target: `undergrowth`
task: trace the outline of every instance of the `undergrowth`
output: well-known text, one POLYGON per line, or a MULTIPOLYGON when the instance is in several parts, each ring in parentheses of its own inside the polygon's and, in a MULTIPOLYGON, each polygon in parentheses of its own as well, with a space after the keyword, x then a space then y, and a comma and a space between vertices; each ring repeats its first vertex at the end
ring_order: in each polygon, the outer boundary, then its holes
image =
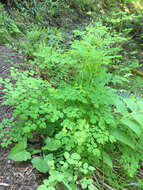
POLYGON ((19 29, 14 21, 15 20, 12 20, 5 10, 2 4, 0 4, 0 44, 4 44, 7 43, 7 44, 12 41, 21 34, 20 30, 19 29))
MULTIPOLYGON (((20 73, 13 69, 10 74, 16 82, 13 86, 8 79, 0 81, 5 85, 5 95, 6 101, 2 104, 14 106, 13 116, 12 119, 4 119, 1 125, 2 146, 7 146, 13 142, 18 142, 9 154, 9 158, 19 161, 30 159, 33 154, 40 153, 42 157, 32 157, 32 164, 40 171, 44 173, 49 171, 50 176, 39 189, 53 189, 58 184, 64 185, 72 189, 77 189, 79 184, 84 188, 93 189, 98 186, 91 176, 96 175, 96 168, 102 168, 103 172, 102 180, 99 184, 104 185, 104 171, 108 168, 109 173, 114 173, 115 168, 122 165, 125 175, 132 177, 135 175, 139 166, 139 162, 142 158, 142 101, 131 98, 123 100, 117 96, 111 88, 107 86, 111 80, 111 74, 107 72, 108 65, 112 65, 115 61, 120 61, 120 56, 121 48, 116 46, 117 42, 122 44, 123 38, 115 34, 111 36, 107 27, 101 25, 101 23, 96 23, 96 26, 89 26, 85 32, 75 31, 75 34, 81 35, 81 40, 76 40, 72 42, 70 49, 66 50, 51 46, 44 45, 46 41, 42 41, 34 47, 31 40, 29 42, 32 48, 28 48, 26 53, 35 57, 30 63, 34 69, 20 73), (43 141, 41 149, 27 147, 27 141, 34 138, 36 135, 43 141), (54 71, 56 76, 48 76, 54 71)), ((37 35, 35 29, 35 40, 40 32, 37 35)), ((27 46, 23 46, 26 51, 27 46)))
MULTIPOLYGON (((136 178, 138 170, 143 159, 142 146, 143 142, 143 101, 138 89, 138 84, 142 85, 142 80, 141 75, 136 83, 133 79, 135 73, 141 65, 137 59, 134 47, 131 52, 132 43, 136 45, 136 40, 132 37, 136 32, 140 35, 140 30, 134 30, 134 24, 128 25, 130 22, 130 16, 122 11, 118 14, 114 12, 107 19, 103 13, 101 22, 93 22, 85 29, 72 31, 73 39, 69 41, 67 45, 62 44, 64 37, 60 29, 49 27, 43 27, 41 21, 47 15, 51 15, 47 22, 51 22, 58 11, 60 6, 64 1, 39 1, 35 5, 33 0, 27 5, 25 0, 16 5, 20 12, 20 16, 25 15, 29 15, 33 10, 33 18, 36 24, 32 24, 32 28, 29 28, 29 24, 25 27, 18 23, 12 22, 8 25, 6 24, 11 17, 7 18, 5 10, 0 14, 2 28, 0 32, 3 36, 0 43, 6 43, 10 36, 21 35, 20 41, 14 42, 15 50, 19 51, 25 55, 28 63, 24 71, 20 72, 19 69, 11 68, 11 76, 15 82, 11 83, 10 79, 0 79, 1 84, 4 85, 5 100, 2 105, 14 107, 11 119, 5 118, 0 125, 1 146, 6 147, 11 144, 15 143, 9 154, 9 158, 16 161, 25 161, 30 160, 34 168, 44 173, 48 173, 47 178, 36 190, 52 190, 59 188, 74 190, 81 188, 90 190, 97 189, 107 189, 111 186, 116 189, 122 189, 128 186, 132 188, 134 184, 129 182, 135 179, 135 184, 141 188, 142 182, 138 182, 136 178), (130 96, 126 97, 118 94, 123 91, 130 91, 130 96), (38 138, 38 143, 33 145, 31 142, 38 138), (46 5, 51 7, 46 10, 46 5), (23 10, 27 10, 25 14, 23 10), (128 48, 125 47, 129 44, 128 48)), ((88 2, 82 1, 75 1, 82 4, 77 4, 71 0, 70 8, 76 6, 77 9, 84 10, 88 2)), ((88 11, 92 11, 93 0, 88 5, 88 11)), ((132 15, 132 19, 136 24, 137 16, 132 15)), ((108 3, 101 1, 100 4, 107 6, 108 3)), ((90 16, 92 12, 87 12, 90 16)))

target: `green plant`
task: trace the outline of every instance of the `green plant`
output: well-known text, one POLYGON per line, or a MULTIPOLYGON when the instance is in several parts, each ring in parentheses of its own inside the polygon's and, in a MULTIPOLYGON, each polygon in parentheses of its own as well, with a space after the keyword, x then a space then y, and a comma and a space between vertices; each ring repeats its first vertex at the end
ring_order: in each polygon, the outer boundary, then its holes
POLYGON ((16 11, 20 13, 20 16, 24 17, 24 22, 27 21, 26 23, 29 25, 33 24, 37 24, 38 26, 47 27, 54 24, 55 25, 54 23, 58 23, 58 17, 62 17, 63 15, 67 14, 67 9, 69 14, 70 10, 69 0, 67 3, 65 0, 60 0, 52 1, 54 0, 36 1, 29 1, 25 0, 23 1, 19 1, 15 0, 14 3, 15 7, 17 8, 16 11), (64 11, 63 9, 64 6, 64 11))
POLYGON ((1 3, 0 5, 0 43, 3 44, 10 42, 14 39, 14 37, 18 36, 21 33, 19 29, 15 23, 10 17, 7 13, 1 3))
POLYGON ((43 154, 43 157, 32 159, 33 166, 43 173, 49 172, 50 176, 48 180, 44 181, 44 185, 38 188, 53 189, 57 185, 62 184, 70 189, 72 184, 75 188, 78 183, 84 188, 88 187, 91 190, 96 185, 92 178, 94 168, 102 168, 102 183, 104 187, 105 168, 114 173, 114 167, 122 165, 126 174, 132 177, 136 172, 139 165, 139 161, 142 160, 142 122, 143 117, 142 110, 142 99, 124 99, 119 97, 108 85, 111 81, 110 74, 107 73, 108 66, 120 61, 120 55, 121 47, 116 46, 125 39, 115 34, 109 34, 109 29, 100 23, 96 23, 96 26, 89 26, 85 32, 74 31, 82 40, 75 40, 72 44, 69 50, 57 50, 56 46, 45 46, 44 51, 39 44, 33 54, 35 58, 32 63, 36 70, 26 71, 22 73, 11 71, 11 75, 15 81, 14 85, 7 79, 1 81, 5 86, 5 95, 6 101, 2 104, 14 106, 13 117, 10 119, 4 119, 0 126, 2 141, 1 146, 7 146, 13 142, 19 142, 11 151, 10 158, 16 160, 21 159, 22 154, 26 155, 25 160, 30 158, 34 151, 30 152, 26 146, 27 141, 36 137, 41 138, 41 150, 34 150, 43 154), (51 81, 56 83, 56 80, 42 77, 41 72, 45 71, 51 73, 54 67, 56 75, 59 68, 62 78, 59 78, 57 87, 51 85, 51 81), (20 158, 14 156, 14 150, 18 156, 20 153, 20 158), (70 185, 69 178, 73 180, 70 185), (22 143, 23 138, 27 139, 22 143))
POLYGON ((12 148, 8 156, 10 160, 11 159, 17 161, 25 161, 31 158, 31 154, 27 151, 26 152, 27 145, 27 141, 28 140, 24 139, 21 141, 12 148))
MULTIPOLYGON (((60 30, 59 30, 56 28, 44 28, 44 29, 35 25, 34 25, 32 29, 27 30, 24 35, 23 40, 19 41, 17 44, 17 49, 26 55, 27 55, 31 58, 35 57, 39 58, 43 53, 39 51, 44 51, 44 47, 43 49, 42 46, 46 46, 48 43, 51 48, 57 48, 59 42, 61 38, 61 35, 60 30)), ((39 60, 34 60, 39 62, 41 61, 39 60)))
POLYGON ((134 175, 138 167, 139 160, 142 160, 142 153, 141 149, 142 141, 142 133, 143 125, 142 127, 143 117, 143 113, 142 106, 143 104, 142 99, 137 100, 133 97, 131 98, 124 98, 123 101, 124 103, 119 102, 115 103, 116 107, 117 107, 116 112, 121 114, 122 117, 120 118, 118 122, 118 126, 121 126, 118 128, 118 132, 116 131, 114 131, 114 136, 118 135, 117 139, 125 144, 126 144, 131 148, 128 148, 128 151, 124 151, 127 149, 123 146, 118 147, 123 154, 121 157, 121 162, 124 163, 124 167, 129 170, 129 175, 132 176, 134 175), (133 156, 133 152, 136 151, 136 156, 133 156), (127 138, 126 132, 127 133, 129 134, 127 138))
POLYGON ((142 22, 141 24, 140 20, 142 17, 142 12, 134 13, 129 12, 131 11, 122 11, 116 12, 112 11, 107 13, 110 14, 104 18, 103 16, 103 19, 107 25, 111 27, 112 30, 115 30, 119 32, 123 32, 121 36, 124 36, 124 40, 120 44, 122 48, 121 53, 122 56, 112 64, 108 71, 111 73, 111 84, 113 88, 120 89, 125 89, 129 91, 134 94, 139 95, 143 92, 141 92, 142 82, 142 73, 140 73, 140 71, 142 72, 141 65, 140 63, 142 59, 142 54, 139 55, 137 52, 140 51, 140 47, 141 39, 139 39, 141 34, 142 22))
POLYGON ((90 190, 94 189, 93 180, 90 175, 95 169, 94 167, 90 166, 86 163, 83 163, 79 154, 75 153, 72 153, 71 155, 67 152, 65 152, 64 155, 65 161, 60 161, 60 163, 56 166, 56 170, 55 167, 54 162, 51 162, 51 168, 49 172, 50 175, 48 179, 46 180, 44 180, 44 184, 40 186, 39 186, 37 190, 45 189, 46 190, 51 188, 56 189, 53 187, 55 187, 57 183, 61 183, 64 188, 71 189, 78 189, 77 186, 78 185, 80 184, 84 190, 87 186, 89 190, 90 190), (78 180, 78 178, 80 175, 80 180, 78 180))

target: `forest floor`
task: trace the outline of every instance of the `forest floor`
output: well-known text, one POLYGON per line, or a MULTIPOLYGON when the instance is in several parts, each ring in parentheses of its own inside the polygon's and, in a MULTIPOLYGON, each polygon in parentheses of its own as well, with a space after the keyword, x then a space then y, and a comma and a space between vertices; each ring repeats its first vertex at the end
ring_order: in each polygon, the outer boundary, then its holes
MULTIPOLYGON (((41 173, 32 167, 32 164, 29 162, 17 162, 13 161, 8 158, 8 154, 11 147, 7 148, 4 148, 0 147, 0 190, 36 190, 37 187, 41 184, 43 179, 45 178, 44 174, 41 173)), ((11 48, 9 48, 5 46, 0 46, 0 77, 5 78, 10 78, 10 68, 13 66, 18 66, 22 64, 23 60, 23 55, 20 54, 16 52, 11 48)), ((10 118, 12 114, 12 108, 7 106, 1 105, 0 106, 0 122, 5 118, 10 118)), ((1 85, 0 90, 0 104, 4 101, 4 97, 3 88, 1 85)), ((141 179, 143 176, 143 168, 140 168, 138 174, 141 179)))
MULTIPOLYGON (((43 174, 34 169, 30 161, 28 162, 16 162, 9 159, 8 156, 11 146, 7 147, 9 148, 4 148, 0 147, 0 190, 36 190, 36 189, 42 182, 47 176, 44 176, 47 174, 43 174)), ((24 58, 22 54, 18 53, 11 48, 9 47, 4 46, 0 46, 0 78, 10 78, 10 68, 13 66, 20 67, 23 62, 24 58)), ((4 97, 3 86, 0 86, 0 123, 4 118, 11 118, 13 109, 12 107, 1 105, 1 104, 4 100, 4 97)), ((84 24, 83 23, 82 18, 79 17, 77 22, 73 27, 73 25, 72 21, 70 26, 67 24, 68 28, 65 32, 65 40, 63 43, 68 46, 70 40, 72 40, 72 32, 73 28, 77 28, 77 26, 86 26, 86 23, 88 23, 90 19, 85 17, 84 24), (72 25, 71 29, 70 27, 72 25)), ((143 167, 139 167, 141 168, 138 171, 138 177, 143 180, 143 167)), ((139 70, 140 73, 134 73, 137 74, 141 74, 142 77, 143 69, 143 65, 139 70)), ((143 56, 140 53, 139 59, 142 59, 143 56)), ((132 190, 134 189, 129 189, 132 190)))
MULTIPOLYGON (((0 190, 36 190, 37 186, 42 182, 42 177, 43 175, 33 168, 31 164, 27 162, 15 162, 11 160, 8 159, 9 148, 5 149, 0 147, 0 190)), ((21 55, 16 52, 11 48, 7 48, 6 46, 0 46, 0 77, 5 78, 9 78, 10 76, 10 70, 11 66, 19 64, 22 62, 22 55, 21 55)), ((0 123, 4 117, 5 118, 6 117, 11 118, 12 108, 7 106, 2 106, 1 103, 3 102, 4 98, 3 99, 4 94, 2 91, 3 87, 1 87, 0 90, 0 123)))

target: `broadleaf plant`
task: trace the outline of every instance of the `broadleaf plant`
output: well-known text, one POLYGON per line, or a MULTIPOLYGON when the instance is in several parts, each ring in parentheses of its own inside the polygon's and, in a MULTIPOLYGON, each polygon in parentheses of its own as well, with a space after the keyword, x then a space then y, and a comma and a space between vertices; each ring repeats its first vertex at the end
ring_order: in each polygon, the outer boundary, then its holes
MULTIPOLYGON (((37 189, 53 189, 59 184, 75 190, 80 185, 84 188, 93 189, 93 186, 97 187, 97 183, 91 177, 97 168, 108 168, 108 171, 113 172, 114 165, 118 157, 119 167, 122 163, 123 168, 127 175, 134 176, 139 166, 139 161, 143 159, 142 146, 143 140, 142 136, 143 132, 142 123, 143 118, 142 111, 142 107, 138 105, 138 100, 126 99, 119 97, 109 85, 111 81, 111 76, 108 72, 108 67, 120 61, 120 54, 121 48, 116 45, 122 43, 123 39, 115 34, 111 35, 108 28, 104 26, 100 23, 96 23, 96 26, 92 25, 87 28, 85 32, 78 32, 80 39, 72 42, 68 50, 62 49, 59 47, 50 47, 45 42, 40 42, 29 54, 35 56, 30 63, 33 70, 20 72, 15 70, 11 70, 11 75, 16 84, 13 84, 7 80, 1 81, 5 88, 5 101, 2 105, 9 105, 14 107, 12 118, 3 120, 0 126, 2 141, 1 146, 7 146, 14 142, 20 143, 24 137, 29 141, 39 136, 40 141, 42 157, 32 158, 33 166, 43 173, 49 172, 49 178, 37 189), (52 153, 54 158, 49 160, 48 155, 52 153)), ((11 150, 10 157, 18 161, 21 158, 12 157, 11 153, 17 152, 16 148, 11 150)), ((26 145, 23 145, 22 150, 26 153, 26 145)), ((30 159, 30 154, 25 159, 30 159)))
POLYGON ((8 156, 10 160, 11 159, 17 161, 26 161, 31 158, 31 154, 27 151, 26 152, 27 145, 27 141, 25 138, 24 140, 17 143, 11 150, 8 156))

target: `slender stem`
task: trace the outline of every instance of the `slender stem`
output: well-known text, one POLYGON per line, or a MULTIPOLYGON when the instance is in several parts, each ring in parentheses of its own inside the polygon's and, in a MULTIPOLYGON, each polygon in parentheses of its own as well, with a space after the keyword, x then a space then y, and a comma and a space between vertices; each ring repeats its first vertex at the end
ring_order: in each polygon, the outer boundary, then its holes
MULTIPOLYGON (((102 151, 101 155, 102 159, 102 168, 103 172, 102 179, 102 190, 104 190, 104 180, 105 182, 104 177, 105 177, 104 174, 104 160, 103 151, 102 151)), ((105 147, 102 146, 102 150, 104 150, 103 148, 105 147)))
POLYGON ((62 181, 64 185, 68 190, 72 190, 70 186, 64 181, 62 181))

